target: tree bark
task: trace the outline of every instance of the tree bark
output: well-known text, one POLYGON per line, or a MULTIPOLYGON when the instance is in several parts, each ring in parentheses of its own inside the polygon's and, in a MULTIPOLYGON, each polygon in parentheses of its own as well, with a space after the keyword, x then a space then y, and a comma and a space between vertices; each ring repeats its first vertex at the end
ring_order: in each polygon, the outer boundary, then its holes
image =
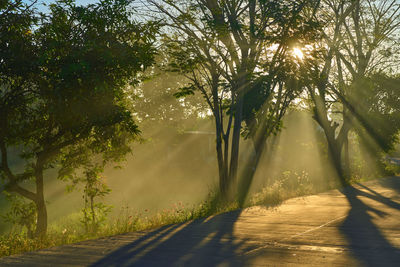
POLYGON ((348 133, 345 137, 344 135, 343 145, 344 151, 343 150, 344 164, 344 175, 348 178, 352 177, 351 176, 350 160, 349 151, 349 146, 348 133))
POLYGON ((342 125, 341 131, 336 139, 335 136, 336 126, 330 126, 329 124, 327 128, 327 123, 329 122, 327 118, 325 118, 325 123, 320 124, 324 131, 327 140, 329 156, 330 158, 337 176, 343 186, 348 186, 348 181, 342 161, 343 153, 343 146, 345 138, 347 135, 348 130, 343 128, 342 125))
POLYGON ((243 105, 243 93, 238 93, 235 109, 234 127, 233 129, 231 149, 231 158, 229 171, 228 192, 232 189, 236 189, 237 177, 238 170, 239 152, 240 135, 242 119, 243 105))
MULTIPOLYGON (((225 197, 227 193, 228 185, 227 186, 228 181, 227 176, 227 166, 225 163, 227 159, 228 155, 228 151, 224 150, 223 147, 226 147, 229 140, 229 136, 225 138, 223 129, 224 129, 223 121, 222 116, 222 110, 220 110, 220 106, 218 92, 218 83, 219 79, 218 75, 214 74, 212 76, 212 91, 213 103, 212 101, 216 133, 216 146, 218 167, 219 177, 219 189, 221 196, 225 197)), ((229 129, 226 130, 229 132, 229 129)), ((230 125, 227 126, 230 127, 230 125)))
POLYGON ((342 158, 341 147, 338 146, 337 141, 338 140, 332 140, 331 138, 327 138, 329 155, 335 171, 337 176, 339 179, 342 185, 344 186, 348 185, 348 183, 345 177, 342 164, 342 158))
POLYGON ((41 167, 37 167, 35 171, 36 181, 36 188, 37 190, 35 203, 37 208, 37 215, 36 234, 35 232, 36 237, 44 236, 47 232, 47 210, 44 197, 44 193, 43 172, 43 168, 41 167))

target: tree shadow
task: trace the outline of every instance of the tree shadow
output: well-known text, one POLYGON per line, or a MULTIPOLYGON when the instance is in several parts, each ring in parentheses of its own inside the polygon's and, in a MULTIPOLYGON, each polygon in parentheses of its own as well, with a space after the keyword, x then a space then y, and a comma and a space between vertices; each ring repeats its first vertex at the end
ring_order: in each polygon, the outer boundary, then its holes
POLYGON ((400 249, 391 244, 373 221, 375 215, 383 219, 389 214, 385 211, 381 210, 372 207, 360 199, 360 197, 365 197, 378 202, 391 209, 400 210, 400 204, 389 199, 362 184, 357 184, 362 188, 368 192, 366 192, 350 186, 341 190, 346 197, 350 205, 350 210, 344 222, 340 225, 339 229, 349 243, 349 248, 352 255, 364 266, 400 266, 400 249))
POLYGON ((398 176, 391 176, 393 177, 389 177, 382 179, 378 179, 377 181, 379 184, 380 185, 386 188, 388 188, 392 190, 395 190, 399 195, 400 198, 400 177, 398 176))
POLYGON ((239 239, 234 236, 234 225, 240 215, 241 211, 234 211, 207 218, 196 220, 186 224, 180 224, 162 228, 155 230, 107 255, 91 266, 215 266, 219 265, 232 266, 243 266, 250 256, 243 254, 256 246, 246 245, 246 239, 241 238, 239 239))

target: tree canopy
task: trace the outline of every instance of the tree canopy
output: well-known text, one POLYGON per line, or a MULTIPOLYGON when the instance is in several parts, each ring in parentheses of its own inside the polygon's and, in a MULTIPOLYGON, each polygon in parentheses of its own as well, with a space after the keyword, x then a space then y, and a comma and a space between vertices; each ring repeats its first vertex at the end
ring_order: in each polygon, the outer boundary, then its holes
POLYGON ((36 235, 44 233, 47 228, 47 215, 44 196, 44 171, 53 168, 58 169, 58 177, 62 179, 72 178, 79 173, 79 168, 89 168, 104 164, 110 161, 120 161, 130 150, 129 144, 140 133, 126 104, 127 91, 126 84, 137 84, 138 75, 153 63, 154 49, 153 44, 157 27, 153 22, 144 23, 133 20, 129 1, 121 0, 105 0, 93 5, 77 6, 73 1, 65 0, 50 5, 50 13, 39 16, 22 3, 11 13, 7 11, 14 2, 10 2, 4 8, 2 14, 13 19, 24 19, 25 24, 13 24, 11 28, 6 20, 2 20, 2 38, 1 47, 2 77, 0 105, 1 114, 0 145, 2 155, 1 176, 6 182, 6 191, 17 193, 35 203, 37 210, 37 218, 36 235), (13 145, 23 148, 20 156, 25 162, 24 170, 17 173, 9 167, 8 152, 13 145), (31 191, 21 184, 27 180, 33 180, 37 191, 31 191), (21 45, 10 45, 9 41, 15 43, 21 45), (11 56, 13 60, 7 60, 11 56))
POLYGON ((314 30, 317 26, 313 19, 315 6, 313 1, 229 1, 165 1, 161 4, 157 1, 149 1, 163 15, 164 23, 168 28, 163 36, 164 44, 171 58, 169 63, 172 71, 178 71, 190 80, 177 96, 191 95, 198 90, 204 97, 210 108, 215 119, 216 138, 221 194, 226 195, 231 185, 236 183, 238 167, 239 141, 243 122, 247 124, 248 135, 254 139, 257 157, 261 156, 264 139, 280 127, 280 122, 289 104, 299 93, 302 86, 297 72, 298 68, 289 52, 297 45, 303 45, 317 37, 314 30))

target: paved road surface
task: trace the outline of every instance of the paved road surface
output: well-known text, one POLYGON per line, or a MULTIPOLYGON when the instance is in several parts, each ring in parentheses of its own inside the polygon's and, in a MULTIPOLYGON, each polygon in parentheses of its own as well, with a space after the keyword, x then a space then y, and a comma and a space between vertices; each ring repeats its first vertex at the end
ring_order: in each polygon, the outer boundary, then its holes
POLYGON ((292 199, 275 209, 266 209, 262 207, 253 207, 240 212, 233 212, 182 224, 163 227, 157 230, 124 234, 108 238, 83 242, 0 259, 0 266, 298 266, 400 266, 400 177, 393 177, 367 182, 341 192, 337 190, 308 197, 292 199))

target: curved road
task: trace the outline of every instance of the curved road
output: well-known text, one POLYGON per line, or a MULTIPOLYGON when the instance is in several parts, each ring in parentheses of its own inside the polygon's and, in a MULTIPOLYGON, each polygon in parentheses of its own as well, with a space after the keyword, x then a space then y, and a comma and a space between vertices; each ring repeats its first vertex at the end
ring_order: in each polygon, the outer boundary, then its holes
POLYGON ((390 177, 356 185, 341 191, 335 190, 316 195, 288 200, 278 208, 268 209, 261 207, 253 207, 245 210, 223 214, 178 225, 172 225, 149 231, 123 234, 117 236, 67 245, 0 259, 0 266, 298 266, 400 266, 400 177, 390 177))

